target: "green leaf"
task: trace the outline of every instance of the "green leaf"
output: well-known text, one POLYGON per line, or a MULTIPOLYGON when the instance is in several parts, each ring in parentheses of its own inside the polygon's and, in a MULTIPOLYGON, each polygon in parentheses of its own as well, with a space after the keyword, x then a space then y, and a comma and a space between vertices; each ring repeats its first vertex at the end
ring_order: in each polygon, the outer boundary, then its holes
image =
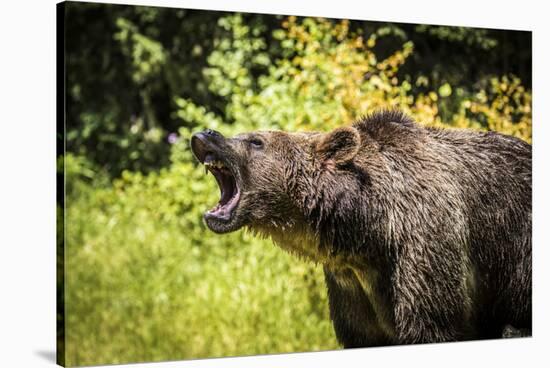
POLYGON ((447 97, 451 95, 452 93, 452 88, 449 83, 445 83, 440 87, 438 91, 440 96, 443 97, 447 97))

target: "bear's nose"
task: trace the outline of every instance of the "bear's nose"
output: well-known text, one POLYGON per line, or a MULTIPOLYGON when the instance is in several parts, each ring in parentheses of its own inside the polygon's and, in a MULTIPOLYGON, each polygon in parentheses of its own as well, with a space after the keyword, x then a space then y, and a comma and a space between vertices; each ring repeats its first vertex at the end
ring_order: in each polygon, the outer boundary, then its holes
POLYGON ((204 132, 204 134, 215 137, 216 136, 218 137, 222 137, 222 134, 214 130, 210 129, 206 129, 204 132))

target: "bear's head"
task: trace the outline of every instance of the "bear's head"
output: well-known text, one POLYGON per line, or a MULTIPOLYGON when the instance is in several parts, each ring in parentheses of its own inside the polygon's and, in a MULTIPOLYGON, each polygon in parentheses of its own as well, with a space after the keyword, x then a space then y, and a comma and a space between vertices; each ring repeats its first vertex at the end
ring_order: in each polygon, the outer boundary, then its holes
POLYGON ((254 229, 283 228, 304 220, 308 209, 322 193, 319 192, 328 178, 332 185, 345 185, 335 176, 340 167, 347 165, 353 160, 359 150, 361 140, 358 131, 352 127, 342 127, 327 133, 290 133, 278 131, 264 131, 241 134, 231 138, 226 138, 216 131, 208 130, 194 134, 191 140, 191 149, 196 157, 216 179, 220 189, 221 197, 217 205, 204 214, 205 223, 213 232, 222 233, 234 231, 244 226, 254 229))

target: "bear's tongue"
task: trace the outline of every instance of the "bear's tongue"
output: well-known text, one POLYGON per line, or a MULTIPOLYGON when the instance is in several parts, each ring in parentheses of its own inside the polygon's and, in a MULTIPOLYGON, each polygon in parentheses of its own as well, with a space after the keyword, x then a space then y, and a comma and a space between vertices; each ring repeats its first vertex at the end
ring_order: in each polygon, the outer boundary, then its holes
POLYGON ((205 166, 215 177, 220 189, 220 201, 215 207, 207 212, 207 216, 225 220, 229 220, 233 209, 235 208, 239 198, 239 191, 234 177, 231 173, 220 161, 216 161, 208 157, 205 161, 205 166))

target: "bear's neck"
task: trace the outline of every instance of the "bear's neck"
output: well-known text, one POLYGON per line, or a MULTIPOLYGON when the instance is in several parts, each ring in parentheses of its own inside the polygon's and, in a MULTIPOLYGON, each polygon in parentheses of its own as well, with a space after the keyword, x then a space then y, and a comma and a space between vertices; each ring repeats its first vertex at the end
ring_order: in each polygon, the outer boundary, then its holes
POLYGON ((316 263, 326 263, 330 254, 321 248, 318 234, 311 227, 302 213, 296 209, 292 214, 288 214, 284 222, 276 222, 278 221, 255 223, 249 226, 249 230, 256 235, 262 237, 269 238, 280 248, 304 260, 312 261, 316 263))
POLYGON ((361 253, 365 251, 364 243, 368 240, 370 232, 367 219, 364 214, 366 206, 364 194, 368 189, 357 180, 356 173, 331 167, 323 167, 303 175, 297 175, 297 180, 289 194, 309 231, 315 234, 317 243, 314 249, 321 252, 324 258, 337 259, 349 258, 350 253, 361 253))
MULTIPOLYGON (((345 208, 346 203, 356 203, 358 190, 354 186, 355 182, 335 174, 335 167, 323 166, 313 161, 306 165, 295 165, 293 174, 289 177, 285 191, 291 203, 288 207, 283 216, 279 216, 271 221, 252 225, 251 230, 265 237, 270 237, 279 247, 300 258, 323 264, 347 264, 348 253, 353 247, 346 243, 352 241, 355 246, 360 243, 351 238, 350 225, 360 225, 355 223, 357 208, 345 208), (340 213, 339 219, 334 217, 334 213, 340 213)), ((362 229, 361 225, 356 228, 362 229)))

